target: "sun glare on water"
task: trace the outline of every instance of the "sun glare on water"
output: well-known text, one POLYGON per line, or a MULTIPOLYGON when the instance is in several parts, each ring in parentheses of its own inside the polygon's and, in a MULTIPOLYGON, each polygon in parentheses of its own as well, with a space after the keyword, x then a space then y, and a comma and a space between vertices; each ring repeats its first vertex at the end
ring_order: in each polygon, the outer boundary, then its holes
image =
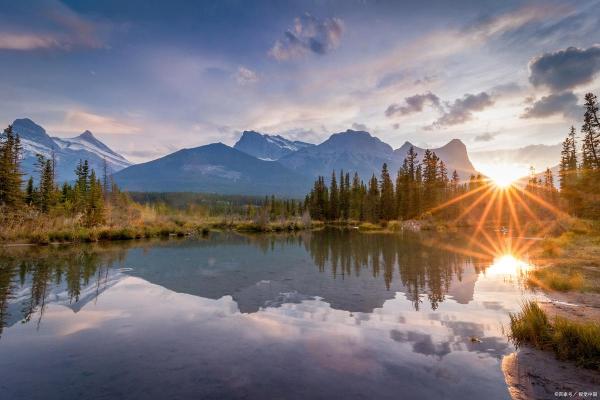
POLYGON ((521 275, 526 272, 530 269, 530 265, 526 262, 518 259, 511 254, 504 254, 495 258, 492 264, 486 272, 486 274, 497 275, 506 275, 514 277, 521 275))

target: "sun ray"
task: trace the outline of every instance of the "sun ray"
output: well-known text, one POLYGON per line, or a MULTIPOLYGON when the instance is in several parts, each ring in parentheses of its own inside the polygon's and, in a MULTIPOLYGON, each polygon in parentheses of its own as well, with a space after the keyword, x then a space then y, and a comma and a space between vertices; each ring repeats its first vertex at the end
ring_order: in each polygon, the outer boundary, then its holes
POLYGON ((477 193, 486 188, 486 186, 482 186, 480 187, 462 194, 459 196, 453 198, 442 204, 435 207, 430 210, 432 213, 441 209, 445 208, 449 206, 465 199, 477 193))
POLYGON ((486 192, 482 194, 468 207, 455 219, 455 223, 456 222, 460 220, 465 216, 471 212, 476 206, 484 200, 486 196, 492 192, 494 188, 490 186, 488 186, 486 192))

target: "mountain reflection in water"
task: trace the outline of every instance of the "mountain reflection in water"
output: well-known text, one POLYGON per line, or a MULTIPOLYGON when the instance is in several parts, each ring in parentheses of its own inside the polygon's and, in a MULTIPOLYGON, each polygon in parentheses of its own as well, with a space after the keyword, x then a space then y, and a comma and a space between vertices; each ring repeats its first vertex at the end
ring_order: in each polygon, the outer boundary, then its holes
MULTIPOLYGON (((112 243, 74 246, 4 248, 0 261, 0 373, 17 370, 35 356, 40 364, 56 370, 55 384, 75 367, 93 372, 99 379, 109 372, 98 372, 99 365, 113 369, 127 368, 130 384, 145 385, 154 397, 173 394, 147 380, 153 373, 170 375, 184 398, 187 390, 201 397, 247 397, 326 398, 334 393, 323 388, 322 378, 313 368, 345 382, 344 394, 396 398, 399 390, 425 397, 458 398, 469 391, 477 397, 507 398, 498 360, 513 349, 501 332, 509 311, 516 311, 526 292, 519 279, 528 264, 509 255, 481 258, 444 249, 431 243, 448 242, 460 246, 461 236, 435 234, 434 240, 423 234, 366 234, 345 230, 330 229, 289 235, 242 235, 218 232, 202 239, 112 243), (303 373, 304 384, 290 383, 285 364, 292 361, 303 373), (57 347, 66 346, 74 360, 56 366, 53 356, 61 359, 57 347), (185 370, 205 372, 200 381, 190 382, 185 370), (105 353, 82 344, 92 339, 104 344, 105 353), (366 383, 400 379, 375 389, 366 383), (27 350, 39 347, 43 341, 48 346, 40 350, 46 357, 27 350), (268 366, 253 362, 268 355, 268 366), (351 377, 357 374, 363 378, 365 386, 351 377), (256 386, 266 379, 273 384, 256 386), (293 396, 286 391, 296 386, 293 396), (148 363, 158 362, 148 371, 148 363), (476 386, 469 379, 480 379, 476 386), (144 372, 130 372, 136 367, 144 372)), ((8 374, 5 387, 11 398, 30 398, 32 393, 14 388, 26 382, 30 373, 8 374)), ((107 395, 136 398, 111 387, 87 397, 98 398, 107 395)), ((69 383, 64 394, 69 395, 80 389, 77 383, 69 383)), ((47 389, 41 382, 36 390, 47 389)))

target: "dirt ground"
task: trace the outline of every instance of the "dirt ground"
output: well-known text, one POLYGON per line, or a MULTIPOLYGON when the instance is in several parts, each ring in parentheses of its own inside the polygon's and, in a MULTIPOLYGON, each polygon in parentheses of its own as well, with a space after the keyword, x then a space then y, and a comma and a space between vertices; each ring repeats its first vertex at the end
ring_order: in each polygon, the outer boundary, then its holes
POLYGON ((538 303, 545 312, 551 317, 557 315, 577 322, 596 321, 600 321, 600 293, 557 292, 547 292, 548 301, 539 301, 538 303))
POLYGON ((510 394, 513 400, 546 399, 556 399, 561 397, 554 395, 558 392, 564 392, 571 393, 571 398, 594 398, 590 396, 580 396, 579 393, 597 393, 598 399, 600 395, 600 373, 575 367, 572 363, 557 361, 552 353, 524 347, 513 353, 504 357, 502 364, 503 371, 510 394))
MULTIPOLYGON (((596 398, 600 398, 600 372, 579 368, 571 362, 558 361, 551 352, 542 351, 527 347, 523 347, 503 358, 502 367, 511 397, 515 400, 534 399, 557 399, 556 392, 567 392, 567 398, 571 392, 571 398, 595 398, 590 396, 580 396, 579 393, 598 393, 596 398)), ((580 322, 593 321, 600 321, 600 294, 596 293, 554 292, 546 292, 548 300, 537 302, 551 318, 556 315, 580 322)))

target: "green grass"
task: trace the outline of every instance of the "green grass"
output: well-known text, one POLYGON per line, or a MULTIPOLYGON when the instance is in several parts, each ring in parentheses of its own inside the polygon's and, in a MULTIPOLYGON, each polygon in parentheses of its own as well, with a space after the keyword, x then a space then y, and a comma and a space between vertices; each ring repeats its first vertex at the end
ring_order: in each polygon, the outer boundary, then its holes
POLYGON ((552 321, 538 305, 532 301, 524 303, 520 312, 510 314, 510 332, 509 337, 517 347, 527 344, 539 349, 553 351, 558 359, 573 361, 580 366, 591 369, 600 370, 600 322, 589 322, 583 323, 571 321, 557 316, 552 321))

